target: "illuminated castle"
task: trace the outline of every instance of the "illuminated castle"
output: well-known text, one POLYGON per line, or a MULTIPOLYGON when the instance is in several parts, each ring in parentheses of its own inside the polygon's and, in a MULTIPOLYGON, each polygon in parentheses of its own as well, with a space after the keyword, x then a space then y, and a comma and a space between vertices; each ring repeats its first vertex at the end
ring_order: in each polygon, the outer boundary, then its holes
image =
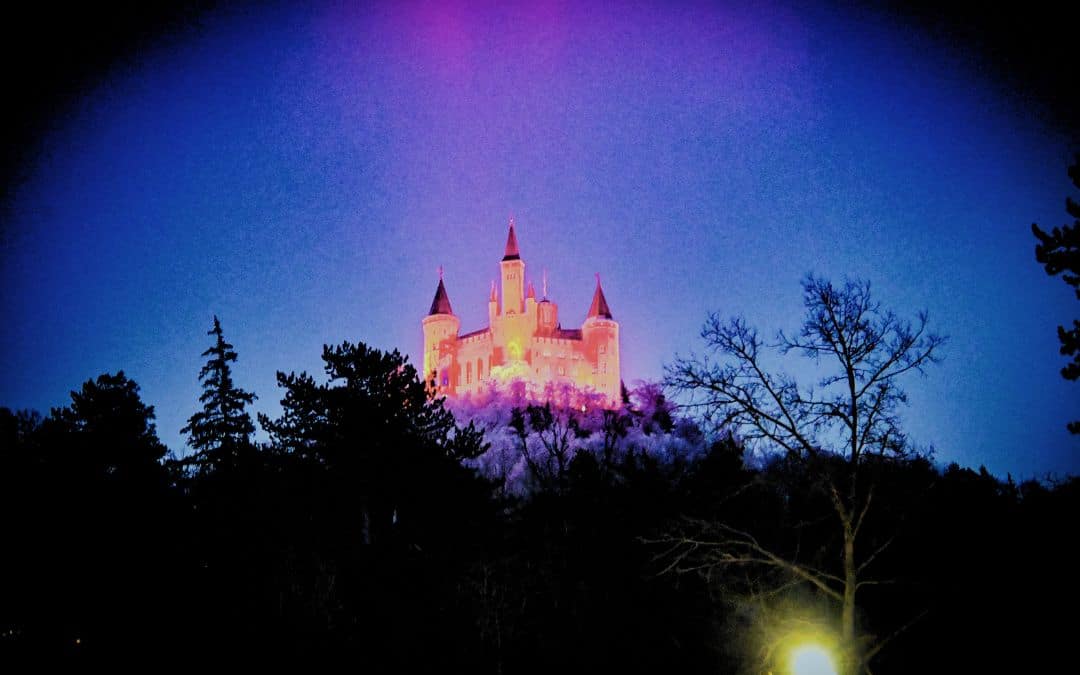
POLYGON ((505 252, 501 262, 501 302, 493 281, 488 306, 488 327, 460 335, 460 319, 454 314, 441 275, 428 315, 422 320, 424 339, 423 366, 427 381, 433 382, 437 393, 453 396, 479 392, 494 384, 522 381, 533 395, 541 395, 548 386, 571 385, 581 390, 592 390, 603 396, 608 406, 620 406, 619 324, 613 319, 600 284, 599 275, 589 312, 581 328, 565 329, 559 324, 558 305, 548 299, 545 278, 543 298, 538 301, 532 283, 525 287, 525 264, 520 255, 512 217, 505 252))

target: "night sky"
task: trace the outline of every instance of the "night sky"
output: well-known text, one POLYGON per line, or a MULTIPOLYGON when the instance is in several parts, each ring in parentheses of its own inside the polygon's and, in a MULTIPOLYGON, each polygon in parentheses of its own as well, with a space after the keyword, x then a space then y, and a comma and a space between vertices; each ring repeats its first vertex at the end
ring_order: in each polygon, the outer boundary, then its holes
POLYGON ((1064 223, 1072 136, 1048 105, 998 71, 982 52, 896 13, 829 5, 806 9, 786 5, 544 2, 520 5, 433 3, 333 3, 305 9, 212 9, 200 12, 104 64, 28 127, 4 193, 0 301, 0 406, 46 410, 67 403, 68 391, 101 372, 122 369, 141 385, 144 400, 156 407, 159 436, 177 453, 185 449, 179 430, 198 405, 198 374, 214 313, 240 354, 235 380, 260 395, 255 410, 277 414, 276 369, 321 372, 321 345, 351 339, 416 355, 440 267, 463 332, 486 325, 487 297, 513 213, 528 276, 538 283, 544 268, 564 326, 580 325, 598 272, 621 331, 625 382, 661 376, 663 363, 700 346, 698 330, 709 311, 742 315, 769 332, 796 327, 801 315, 800 280, 806 273, 867 278, 883 304, 906 316, 926 308, 935 329, 950 336, 942 364, 909 382, 910 405, 903 416, 914 441, 937 458, 1024 478, 1080 471, 1080 444, 1064 427, 1077 414, 1080 387, 1061 378, 1056 327, 1079 314, 1071 289, 1034 262, 1032 221, 1047 228, 1064 223))

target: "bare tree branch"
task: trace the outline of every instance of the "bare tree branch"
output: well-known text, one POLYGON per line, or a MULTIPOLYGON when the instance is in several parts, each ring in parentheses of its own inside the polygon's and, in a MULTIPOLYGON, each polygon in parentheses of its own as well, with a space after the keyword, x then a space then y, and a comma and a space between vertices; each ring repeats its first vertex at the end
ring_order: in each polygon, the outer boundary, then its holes
POLYGON ((877 642, 877 644, 865 653, 863 657, 864 663, 867 663, 897 637, 906 631, 928 614, 930 610, 924 610, 897 629, 883 640, 877 642))
MULTIPOLYGON (((914 324, 882 309, 872 296, 867 281, 845 281, 842 286, 811 276, 803 281, 804 322, 795 337, 778 331, 775 345, 763 344, 757 332, 740 317, 724 321, 713 313, 701 331, 711 357, 679 358, 665 369, 665 384, 686 397, 685 408, 695 410, 747 443, 782 452, 805 466, 822 486, 837 517, 842 543, 842 576, 815 569, 794 557, 778 555, 749 534, 722 523, 690 523, 690 530, 653 541, 666 547, 657 557, 666 571, 685 572, 743 565, 781 570, 840 603, 843 638, 855 654, 860 651, 855 629, 856 590, 886 582, 861 577, 890 545, 891 537, 857 565, 857 543, 874 503, 874 484, 862 486, 864 457, 873 456, 876 462, 904 458, 908 451, 897 411, 908 399, 899 385, 902 376, 936 362, 945 338, 929 332, 926 312, 919 313, 914 324), (818 390, 803 388, 791 377, 767 371, 760 358, 765 345, 785 356, 794 351, 817 361, 825 357, 828 372, 818 379, 818 390)), ((858 661, 861 667, 880 649, 880 644, 858 661)))

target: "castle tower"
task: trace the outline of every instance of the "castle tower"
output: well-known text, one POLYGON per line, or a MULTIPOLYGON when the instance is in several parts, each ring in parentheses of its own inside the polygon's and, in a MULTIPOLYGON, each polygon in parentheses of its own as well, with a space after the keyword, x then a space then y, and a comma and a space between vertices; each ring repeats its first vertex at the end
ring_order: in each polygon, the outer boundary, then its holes
POLYGON ((535 311, 528 313, 535 308, 535 299, 526 304, 525 291, 525 264, 520 256, 513 218, 511 216, 504 255, 500 263, 502 302, 499 316, 492 328, 492 332, 495 346, 494 362, 503 365, 517 364, 516 367, 521 368, 523 363, 531 363, 531 339, 535 329, 535 311))
POLYGON ((501 269, 502 313, 506 315, 523 313, 525 265, 519 253, 513 218, 511 216, 509 224, 509 232, 503 259, 500 264, 501 269))
POLYGON ((606 397, 614 405, 620 398, 619 325, 614 321, 602 289, 598 273, 595 291, 588 315, 582 326, 582 337, 589 360, 595 364, 594 379, 594 388, 606 397))
POLYGON ((440 270, 440 277, 436 292, 428 314, 422 321, 424 337, 423 376, 426 382, 435 381, 436 389, 453 387, 456 383, 455 362, 453 350, 460 328, 460 319, 453 313, 440 270))

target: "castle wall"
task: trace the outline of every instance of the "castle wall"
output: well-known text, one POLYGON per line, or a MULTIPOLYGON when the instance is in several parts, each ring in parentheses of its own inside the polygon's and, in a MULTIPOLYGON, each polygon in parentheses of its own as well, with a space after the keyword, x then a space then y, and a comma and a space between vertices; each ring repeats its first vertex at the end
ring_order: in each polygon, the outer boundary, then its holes
POLYGON ((493 376, 506 379, 524 379, 537 391, 542 391, 547 384, 575 386, 580 389, 592 389, 601 394, 615 406, 620 399, 620 387, 618 343, 618 325, 613 321, 591 321, 590 328, 584 329, 582 339, 561 338, 538 335, 523 337, 524 314, 509 321, 498 321, 496 329, 459 339, 454 336, 438 340, 426 354, 432 354, 436 364, 436 380, 441 393, 452 395, 476 394, 485 390, 493 376))
POLYGON ((455 394, 478 393, 489 379, 492 365, 492 342, 491 333, 487 332, 465 338, 458 341, 455 359, 460 365, 461 376, 455 387, 455 394))
POLYGON ((536 321, 535 310, 512 314, 507 313, 497 316, 491 328, 493 339, 493 345, 498 348, 494 364, 504 366, 514 361, 531 361, 531 339, 535 332, 536 321))
POLYGON ((542 390, 547 383, 558 385, 568 384, 580 388, 590 387, 592 364, 588 359, 582 340, 563 339, 550 337, 538 336, 531 339, 533 357, 531 365, 537 389, 542 390))

